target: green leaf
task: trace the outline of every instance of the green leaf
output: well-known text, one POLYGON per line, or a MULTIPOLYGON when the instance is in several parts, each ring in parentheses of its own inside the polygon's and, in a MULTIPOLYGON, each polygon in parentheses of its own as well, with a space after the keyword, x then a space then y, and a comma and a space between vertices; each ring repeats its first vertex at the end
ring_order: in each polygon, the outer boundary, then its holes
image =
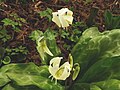
POLYGON ((5 86, 2 90, 43 90, 35 86, 19 86, 15 84, 9 84, 5 86))
POLYGON ((72 57, 73 55, 74 62, 79 63, 80 63, 81 69, 80 77, 82 77, 82 76, 86 71, 91 66, 95 63, 101 59, 110 57, 111 58, 116 56, 120 56, 120 31, 119 29, 111 30, 113 31, 108 31, 101 33, 95 28, 92 28, 88 29, 84 32, 79 41, 74 47, 72 50, 72 57))
POLYGON ((89 84, 91 83, 76 83, 68 90, 120 90, 120 80, 114 79, 109 79, 111 80, 107 80, 93 83, 89 84))
POLYGON ((115 79, 112 79, 104 81, 94 83, 90 86, 90 90, 120 90, 120 80, 115 79))
POLYGON ((113 16, 112 17, 112 13, 110 11, 106 10, 104 15, 105 19, 105 23, 106 27, 109 27, 111 25, 113 16))
POLYGON ((72 85, 73 86, 68 89, 70 90, 90 90, 90 85, 87 83, 74 83, 76 84, 72 85))
POLYGON ((115 29, 110 31, 106 31, 102 33, 99 32, 97 28, 93 27, 84 31, 82 35, 79 40, 79 41, 74 47, 72 50, 72 54, 74 62, 75 63, 79 63, 81 68, 80 72, 74 85, 69 89, 74 90, 79 90, 77 89, 86 90, 119 90, 120 88, 120 87, 118 87, 120 84, 119 82, 120 78, 120 72, 119 74, 120 68, 120 29, 115 29))
POLYGON ((120 16, 113 16, 111 12, 108 10, 106 10, 104 15, 105 21, 105 25, 106 29, 110 29, 109 30, 113 29, 120 28, 120 16))
POLYGON ((11 83, 15 83, 18 86, 35 86, 39 88, 39 89, 46 90, 64 90, 64 87, 59 84, 59 82, 56 86, 54 82, 50 82, 52 81, 48 78, 50 74, 49 73, 48 68, 47 66, 43 66, 39 67, 32 63, 28 63, 30 64, 11 64, 4 66, 0 69, 0 75, 1 75, 0 78, 4 79, 1 81, 0 82, 3 82, 4 80, 4 84, 1 84, 1 86, 5 84, 5 82, 4 78, 8 80, 7 82, 6 80, 6 84, 10 81, 11 83), (4 76, 2 75, 1 74, 4 74, 4 76))
POLYGON ((112 29, 119 28, 120 28, 120 16, 114 16, 113 18, 112 25, 112 29))
POLYGON ((10 83, 10 80, 5 73, 0 72, 0 87, 1 87, 8 83, 9 81, 10 83))
POLYGON ((82 82, 87 82, 92 83, 90 82, 95 82, 111 79, 120 79, 120 71, 119 73, 120 69, 120 65, 119 67, 120 63, 120 55, 119 57, 115 57, 111 58, 103 59, 100 60, 94 64, 88 69, 84 75, 79 81, 82 82))
POLYGON ((119 90, 120 89, 119 85, 120 87, 120 80, 114 79, 109 79, 111 80, 107 80, 93 83, 89 84, 90 83, 76 83, 69 89, 72 90, 119 90))

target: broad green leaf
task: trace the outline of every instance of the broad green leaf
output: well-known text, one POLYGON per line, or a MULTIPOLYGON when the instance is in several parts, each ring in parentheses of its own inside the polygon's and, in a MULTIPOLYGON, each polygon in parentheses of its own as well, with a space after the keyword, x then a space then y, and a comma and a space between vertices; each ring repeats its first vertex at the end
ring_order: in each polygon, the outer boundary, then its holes
MULTIPOLYGON (((64 90, 63 86, 62 86, 58 83, 56 86, 54 82, 50 82, 52 81, 48 78, 50 74, 49 73, 48 68, 47 66, 43 66, 39 67, 32 63, 28 63, 30 64, 10 64, 2 67, 0 71, 0 74, 5 74, 3 75, 5 76, 1 75, 0 79, 1 78, 5 77, 4 78, 9 80, 11 83, 15 83, 18 86, 35 86, 39 88, 39 89, 46 90, 64 90)), ((6 83, 7 85, 7 82, 6 83)))
POLYGON ((104 59, 109 57, 111 58, 116 56, 120 56, 120 31, 119 29, 115 29, 111 31, 107 31, 102 33, 98 32, 98 30, 94 27, 89 29, 88 29, 84 32, 79 41, 74 47, 72 51, 72 55, 74 60, 74 62, 79 63, 80 63, 81 69, 80 77, 84 76, 83 75, 90 67, 91 66, 98 61, 104 58, 104 59))
POLYGON ((102 90, 102 89, 95 85, 92 85, 90 88, 90 90, 102 90))
POLYGON ((105 21, 105 28, 110 30, 113 29, 120 28, 120 16, 119 15, 117 16, 113 16, 111 12, 108 10, 106 10, 104 15, 105 21))
POLYGON ((10 83, 10 80, 5 73, 0 72, 0 87, 1 87, 8 83, 9 81, 10 83))
POLYGON ((73 57, 74 63, 79 63, 81 68, 81 70, 77 79, 74 84, 70 89, 71 90, 108 90, 119 90, 120 88, 120 67, 120 29, 115 29, 110 31, 106 31, 102 33, 101 33, 96 29, 98 28, 93 27, 88 29, 81 35, 79 42, 75 45, 72 51, 72 55, 73 57))
POLYGON ((112 21, 112 17, 113 19, 112 13, 110 11, 106 10, 104 16, 105 20, 105 24, 107 28, 111 27, 112 21))
POLYGON ((20 86, 13 84, 9 84, 5 86, 2 90, 43 90, 35 86, 20 86))
POLYGON ((75 83, 72 85, 73 86, 68 89, 69 90, 90 90, 90 85, 87 83, 75 83))
POLYGON ((112 25, 112 28, 120 28, 120 16, 114 16, 113 19, 111 27, 112 25))
POLYGON ((85 82, 89 83, 101 81, 111 79, 120 79, 120 71, 119 73, 120 69, 120 55, 119 57, 115 57, 111 58, 103 59, 100 60, 90 67, 79 81, 81 82, 85 82))
POLYGON ((76 83, 68 90, 120 90, 120 80, 114 79, 109 79, 111 80, 107 80, 93 83, 76 83))
POLYGON ((91 90, 120 90, 120 80, 114 79, 109 79, 111 80, 107 80, 99 82, 98 82, 91 84, 90 89, 91 90))

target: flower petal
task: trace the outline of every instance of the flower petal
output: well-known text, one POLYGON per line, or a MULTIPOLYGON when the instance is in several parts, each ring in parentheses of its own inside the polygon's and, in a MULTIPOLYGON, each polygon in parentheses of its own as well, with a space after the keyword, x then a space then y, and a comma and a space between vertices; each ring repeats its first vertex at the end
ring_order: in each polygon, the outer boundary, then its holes
POLYGON ((63 28, 66 27, 70 26, 69 25, 69 23, 65 20, 64 16, 60 15, 59 18, 61 24, 63 28))
POLYGON ((61 60, 63 57, 56 57, 52 59, 51 59, 49 67, 49 71, 53 77, 55 77, 55 73, 58 71, 61 60))
POLYGON ((60 80, 64 80, 69 77, 71 69, 70 66, 69 62, 65 62, 59 69, 56 73, 55 75, 56 79, 60 80))
POLYGON ((53 56, 53 55, 47 46, 45 39, 43 42, 43 45, 44 53, 45 51, 48 55, 53 56))
POLYGON ((40 44, 36 47, 42 60, 44 60, 45 55, 44 50, 41 44, 40 44))
POLYGON ((58 12, 54 12, 52 13, 53 15, 52 21, 56 23, 60 28, 61 26, 61 24, 59 18, 59 13, 58 12))
POLYGON ((52 21, 56 23, 59 27, 63 27, 64 28, 69 26, 69 24, 72 24, 73 20, 73 15, 72 17, 73 14, 74 13, 67 8, 63 8, 59 10, 57 11, 59 12, 54 12, 52 13, 53 15, 52 21))
POLYGON ((73 20, 73 17, 71 16, 67 16, 67 15, 63 17, 68 23, 68 24, 72 24, 73 20))

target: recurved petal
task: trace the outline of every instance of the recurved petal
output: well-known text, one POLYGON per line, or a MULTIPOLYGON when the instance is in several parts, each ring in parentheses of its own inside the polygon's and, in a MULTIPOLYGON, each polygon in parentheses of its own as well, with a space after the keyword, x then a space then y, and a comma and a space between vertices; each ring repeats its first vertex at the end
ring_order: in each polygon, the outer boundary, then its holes
POLYGON ((61 24, 59 18, 59 13, 58 12, 54 12, 52 13, 53 15, 52 21, 58 25, 60 28, 61 26, 61 24))
POLYGON ((58 66, 59 67, 61 60, 62 59, 64 58, 62 57, 56 57, 50 60, 50 66, 55 67, 53 66, 58 66))
POLYGON ((37 49, 39 53, 42 60, 44 60, 45 55, 43 47, 39 44, 39 46, 37 46, 37 49))
POLYGON ((58 71, 59 67, 60 66, 56 66, 52 67, 51 64, 48 69, 49 69, 50 74, 55 78, 55 73, 58 71))
POLYGON ((55 75, 55 74, 59 69, 59 67, 61 60, 63 57, 56 57, 50 60, 49 71, 54 78, 56 78, 55 75))
POLYGON ((43 42, 43 46, 42 46, 44 50, 44 53, 45 51, 48 55, 53 56, 53 55, 47 46, 45 39, 43 42))
POLYGON ((70 16, 65 15, 65 16, 62 17, 69 23, 67 24, 72 24, 73 20, 73 18, 74 17, 70 16))
POLYGON ((73 12, 67 8, 63 8, 59 10, 58 11, 59 15, 68 15, 72 16, 73 14, 73 12))

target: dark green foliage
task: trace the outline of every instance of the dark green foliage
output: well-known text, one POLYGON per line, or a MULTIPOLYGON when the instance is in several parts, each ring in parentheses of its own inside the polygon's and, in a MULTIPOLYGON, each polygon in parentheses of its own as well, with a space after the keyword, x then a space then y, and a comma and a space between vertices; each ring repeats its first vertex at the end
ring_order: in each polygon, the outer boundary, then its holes
POLYGON ((113 16, 111 12, 107 10, 106 10, 104 15, 105 21, 105 26, 107 30, 112 30, 113 29, 120 28, 120 16, 113 16))
POLYGON ((32 90, 33 87, 35 90, 64 90, 64 87, 63 87, 58 83, 56 86, 53 81, 52 83, 49 78, 48 78, 50 74, 49 75, 48 68, 47 66, 43 66, 39 67, 32 63, 28 63, 30 64, 10 64, 5 66, 0 69, 0 86, 1 86, 5 85, 4 86, 2 90, 17 90, 21 89, 24 90, 28 90, 29 87, 29 90, 32 90), (11 89, 8 89, 9 88, 11 89))
MULTIPOLYGON (((0 41, 2 42, 6 42, 11 39, 11 36, 9 35, 7 30, 5 29, 1 29, 0 32, 0 41)), ((0 44, 1 44, 1 43, 0 42, 0 44)))
POLYGON ((120 68, 120 31, 119 29, 115 29, 110 31, 106 31, 102 33, 100 33, 96 27, 92 27, 92 28, 87 29, 82 35, 78 42, 75 46, 72 51, 72 55, 74 60, 74 62, 79 63, 81 67, 81 70, 77 79, 75 83, 72 87, 71 90, 79 90, 77 89, 86 90, 118 90, 120 89, 119 84, 120 86, 120 80, 119 82, 120 76, 120 72, 119 74, 120 68))

